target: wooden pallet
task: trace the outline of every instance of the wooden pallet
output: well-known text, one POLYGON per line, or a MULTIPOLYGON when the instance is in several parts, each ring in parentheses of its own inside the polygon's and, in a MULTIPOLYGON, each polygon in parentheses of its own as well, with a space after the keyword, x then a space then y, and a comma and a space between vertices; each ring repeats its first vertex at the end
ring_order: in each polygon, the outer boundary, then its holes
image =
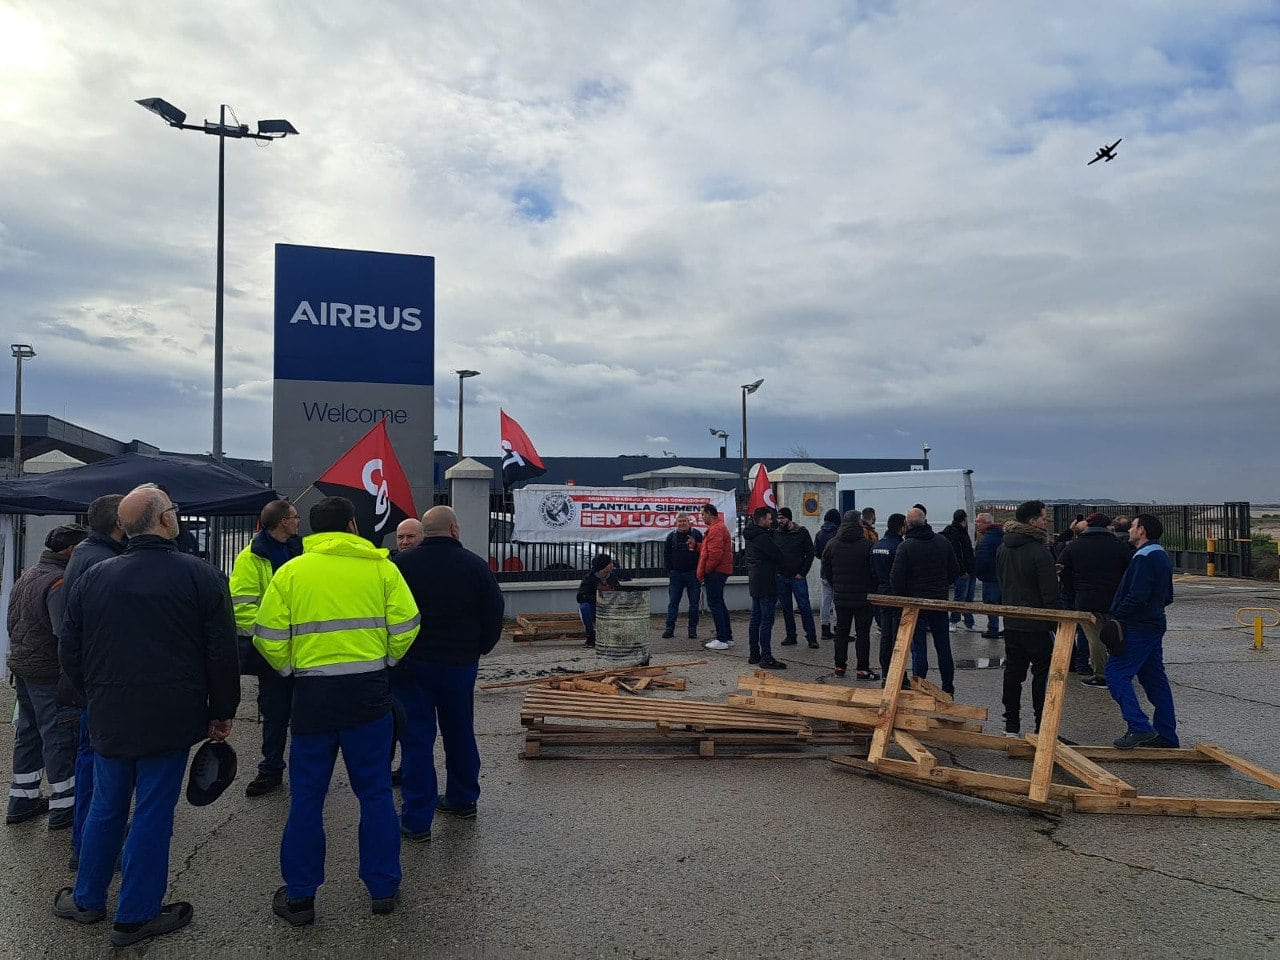
MULTIPOLYGON (((699 757, 731 756, 756 759, 797 758, 809 747, 822 748, 815 756, 827 756, 832 748, 845 753, 865 745, 870 735, 828 725, 815 729, 813 722, 724 704, 662 697, 626 698, 613 695, 538 687, 529 691, 521 710, 521 722, 526 728, 523 758, 541 757, 543 745, 561 747, 658 746, 677 749, 686 754, 694 746, 699 757), (588 725, 568 723, 564 720, 604 721, 588 725), (773 751, 757 752, 769 746, 773 751)), ((652 759, 673 754, 609 754, 602 757, 616 759, 652 759)), ((601 754, 572 754, 585 759, 601 759, 601 754)))
POLYGON ((578 614, 574 613, 559 613, 537 614, 531 613, 516 616, 516 626, 511 633, 513 642, 584 640, 586 636, 585 628, 578 614))
MULTIPOLYGON (((592 671, 561 673, 519 680, 499 682, 480 685, 480 690, 492 690, 534 685, 557 686, 564 681, 587 680, 603 680, 612 679, 620 682, 640 678, 664 677, 672 668, 705 665, 708 661, 704 659, 667 664, 658 664, 640 667, 615 667, 592 671)), ((669 678, 673 680, 684 678, 669 678)))
MULTIPOLYGON (((867 758, 832 758, 841 767, 888 778, 908 784, 935 788, 1045 813, 1060 813, 1067 806, 1079 812, 1268 819, 1280 819, 1280 801, 1209 798, 1140 796, 1134 786, 1101 766, 1099 761, 1218 762, 1263 785, 1280 790, 1280 775, 1209 743, 1191 749, 1141 749, 1123 752, 1112 747, 1063 745, 1058 738, 1068 665, 1078 623, 1092 616, 1081 612, 872 595, 868 599, 872 604, 901 607, 903 611, 882 699, 874 709, 873 734, 867 758), (901 689, 915 626, 921 610, 956 611, 1056 622, 1056 630, 1039 736, 1031 734, 1019 740, 957 728, 943 706, 956 707, 932 685, 914 681, 911 692, 901 689), (1033 760, 1029 778, 945 766, 927 746, 932 743, 996 751, 1033 760), (1061 770, 1083 786, 1068 785, 1053 781, 1054 770, 1061 770), (934 702, 934 709, 921 711, 915 694, 924 693, 934 702), (938 726, 920 725, 922 711, 926 721, 936 721, 938 726), (889 756, 890 749, 900 751, 907 759, 889 756)), ((846 711, 861 710, 851 697, 846 711)))

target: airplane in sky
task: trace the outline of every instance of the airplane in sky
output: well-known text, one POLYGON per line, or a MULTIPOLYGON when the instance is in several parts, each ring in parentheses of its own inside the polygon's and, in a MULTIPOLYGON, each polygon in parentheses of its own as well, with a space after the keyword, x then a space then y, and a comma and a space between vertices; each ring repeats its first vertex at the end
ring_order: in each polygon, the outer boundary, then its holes
POLYGON ((1122 138, 1109 146, 1104 146, 1098 149, 1096 156, 1085 165, 1091 165, 1099 160, 1103 160, 1109 163, 1115 156, 1115 149, 1122 140, 1122 138))

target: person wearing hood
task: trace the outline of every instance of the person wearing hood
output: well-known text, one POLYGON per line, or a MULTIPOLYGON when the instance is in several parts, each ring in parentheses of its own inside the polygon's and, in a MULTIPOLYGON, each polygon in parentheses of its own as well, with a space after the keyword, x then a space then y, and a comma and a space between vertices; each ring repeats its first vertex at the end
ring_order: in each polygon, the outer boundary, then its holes
POLYGON ((389 914, 396 908, 401 880, 399 823, 392 794, 390 755, 393 735, 392 700, 389 669, 403 658, 419 632, 421 618, 411 590, 385 549, 377 548, 357 533, 354 505, 344 497, 324 497, 310 509, 311 535, 305 538, 303 554, 280 568, 265 589, 254 630, 254 644, 270 667, 282 676, 295 677, 289 762, 290 804, 280 849, 280 866, 285 884, 275 891, 272 911, 295 927, 315 922, 314 896, 324 880, 325 843, 323 809, 338 752, 342 753, 349 781, 360 807, 359 874, 367 889, 373 914, 389 914))
POLYGON ((602 590, 606 592, 616 590, 622 581, 630 577, 619 572, 616 564, 610 554, 603 552, 592 558, 589 572, 580 583, 576 596, 580 615, 587 637, 583 646, 594 647, 596 643, 596 632, 595 628, 598 593, 602 590))
MULTIPOLYGON (((1005 524, 1003 542, 997 551, 996 562, 1003 603, 1013 606, 1042 609, 1057 609, 1061 607, 1059 583, 1056 576, 1054 559, 1048 547, 1048 522, 1046 506, 1041 500, 1030 500, 1017 506, 1014 520, 1005 524)), ((1005 627, 1006 654, 1003 683, 1005 736, 1021 737, 1020 714, 1023 684, 1029 667, 1032 675, 1032 700, 1037 732, 1041 721, 1054 642, 1053 624, 1047 621, 1007 617, 1005 627)))
MULTIPOLYGON (((827 568, 824 564, 821 568, 820 630, 822 639, 833 638, 832 627, 834 620, 834 597, 832 587, 825 572, 827 568)), ((840 525, 841 515, 839 511, 833 508, 826 511, 821 528, 814 539, 814 550, 815 556, 822 558, 827 546, 835 535, 840 525)))
MULTIPOLYGON (((1002 524, 995 523, 993 515, 989 513, 979 513, 975 521, 978 540, 974 552, 974 575, 981 584, 981 602, 985 604, 1001 604, 1001 594, 995 558, 999 547, 1003 541, 1004 529, 1002 524)), ((980 635, 985 639, 1000 639, 1000 621, 997 615, 988 615, 986 630, 980 635)))
POLYGON ((866 596, 875 589, 875 578, 872 563, 872 541, 866 537, 862 519, 856 510, 847 511, 835 536, 825 547, 821 561, 824 580, 831 583, 835 594, 836 624, 834 643, 835 673, 837 677, 845 676, 851 624, 855 632, 856 676, 858 680, 880 680, 880 675, 869 665, 870 635, 873 609, 866 596))
MULTIPOLYGON (((897 550, 903 541, 902 533, 906 523, 906 516, 901 513, 891 513, 886 521, 886 534, 874 543, 872 550, 872 561, 877 593, 892 595, 891 574, 897 550)), ((880 662, 883 686, 883 678, 888 672, 901 616, 901 608, 891 606, 875 607, 880 633, 880 662)))
POLYGON ((59 525, 48 533, 39 561, 23 572, 12 587, 7 614, 7 628, 11 642, 6 663, 13 678, 17 703, 11 785, 5 823, 19 824, 47 812, 50 832, 73 826, 74 817, 78 711, 75 706, 59 704, 58 691, 60 673, 58 647, 61 617, 54 619, 53 610, 63 608, 53 598, 64 590, 64 573, 73 550, 89 533, 77 525, 59 525), (41 781, 46 778, 51 792, 48 798, 41 796, 41 781))
MULTIPOLYGON (((959 566, 954 550, 948 541, 934 532, 927 522, 924 509, 916 505, 906 514, 906 531, 902 543, 897 549, 891 572, 891 593, 898 596, 942 600, 948 599, 949 589, 959 575, 959 566)), ((944 692, 954 695, 954 664, 950 644, 948 615, 946 611, 920 610, 912 646, 912 671, 914 676, 925 679, 928 670, 927 633, 932 633, 944 692)))
POLYGON ((285 498, 267 503, 260 512, 259 529, 250 542, 236 557, 230 578, 230 588, 237 626, 241 674, 256 676, 258 681, 257 704, 262 721, 261 756, 256 777, 246 786, 246 796, 253 797, 270 793, 281 786, 285 769, 285 754, 293 695, 293 678, 279 675, 269 667, 253 646, 252 635, 262 596, 275 573, 287 562, 303 554, 302 540, 298 535, 299 517, 296 507, 285 498))
POLYGON ((773 510, 766 506, 760 506, 754 511, 751 522, 744 529, 745 550, 749 591, 752 603, 749 625, 749 664, 759 664, 763 669, 786 670, 786 664, 774 659, 771 647, 771 634, 778 600, 777 583, 779 572, 784 561, 782 552, 770 531, 773 524, 773 510))

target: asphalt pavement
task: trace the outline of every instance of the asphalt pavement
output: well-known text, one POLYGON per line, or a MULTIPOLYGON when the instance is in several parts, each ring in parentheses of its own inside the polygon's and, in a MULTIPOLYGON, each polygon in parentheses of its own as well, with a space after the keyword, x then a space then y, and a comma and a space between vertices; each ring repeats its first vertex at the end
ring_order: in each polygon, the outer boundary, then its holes
MULTIPOLYGON (((179 933, 112 954, 106 922, 84 928, 50 916, 54 891, 71 883, 68 831, 49 835, 42 820, 0 830, 0 958, 143 956, 154 958, 480 957, 629 958, 702 957, 1075 957, 1232 958, 1280 956, 1280 822, 1068 814, 1058 820, 850 773, 823 759, 519 759, 521 688, 477 693, 477 727, 484 764, 479 817, 473 821, 437 818, 430 843, 404 846, 402 904, 393 916, 373 917, 356 866, 358 808, 339 763, 327 807, 328 881, 317 896, 317 924, 294 930, 270 912, 288 791, 247 800, 259 738, 251 679, 232 738, 241 760, 241 777, 219 801, 203 809, 180 804, 172 847, 169 897, 195 903, 195 921, 179 933)), ((1240 606, 1280 607, 1280 586, 1243 581, 1179 578, 1165 649, 1184 744, 1207 740, 1280 771, 1280 630, 1269 629, 1266 649, 1254 650, 1251 631, 1233 623, 1240 606)), ((746 671, 746 621, 735 622, 736 649, 716 655, 685 639, 683 617, 675 640, 659 640, 661 619, 650 622, 655 663, 707 657, 709 664, 674 671, 690 679, 685 697, 721 701, 746 671)), ((1145 793, 1275 799, 1278 793, 1216 765, 1126 765, 1121 771, 1145 793)), ((1000 730, 1001 643, 954 633, 958 700, 990 708, 989 730, 1000 730)), ((481 665, 481 683, 568 669, 596 669, 592 652, 575 645, 518 646, 505 641, 481 665)), ((1069 680, 1061 733, 1081 743, 1106 743, 1124 731, 1110 696, 1069 680)), ((830 642, 815 651, 801 646, 776 649, 793 680, 858 685, 832 675, 830 642)), ((1027 762, 969 753, 955 762, 1026 775, 1027 762)), ((13 737, 0 736, 0 768, 9 769, 13 737)), ((4 687, 0 709, 12 710, 13 690, 4 687)))

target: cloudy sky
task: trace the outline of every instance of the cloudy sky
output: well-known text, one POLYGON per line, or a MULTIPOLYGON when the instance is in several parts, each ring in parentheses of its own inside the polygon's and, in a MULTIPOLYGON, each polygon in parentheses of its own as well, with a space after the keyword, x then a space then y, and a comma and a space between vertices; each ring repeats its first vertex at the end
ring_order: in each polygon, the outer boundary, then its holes
POLYGON ((24 377, 24 409, 172 449, 209 449, 217 150, 213 138, 169 130, 133 101, 160 95, 200 122, 227 102, 242 122, 285 116, 303 135, 270 145, 227 142, 226 451, 235 456, 270 457, 273 244, 283 242, 432 255, 437 258, 436 420, 442 446, 453 447, 457 367, 483 371, 467 388, 468 452, 497 445, 498 406, 515 415, 545 455, 715 454, 714 425, 740 440, 740 383, 766 378, 750 405, 750 452, 756 456, 916 456, 927 441, 935 467, 972 467, 980 495, 1280 501, 1280 349, 1280 11, 1275 2, 739 2, 224 2, 0 1, 0 325, 39 351, 24 377), (1098 146, 1124 137, 1115 162, 1085 167, 1098 146))

